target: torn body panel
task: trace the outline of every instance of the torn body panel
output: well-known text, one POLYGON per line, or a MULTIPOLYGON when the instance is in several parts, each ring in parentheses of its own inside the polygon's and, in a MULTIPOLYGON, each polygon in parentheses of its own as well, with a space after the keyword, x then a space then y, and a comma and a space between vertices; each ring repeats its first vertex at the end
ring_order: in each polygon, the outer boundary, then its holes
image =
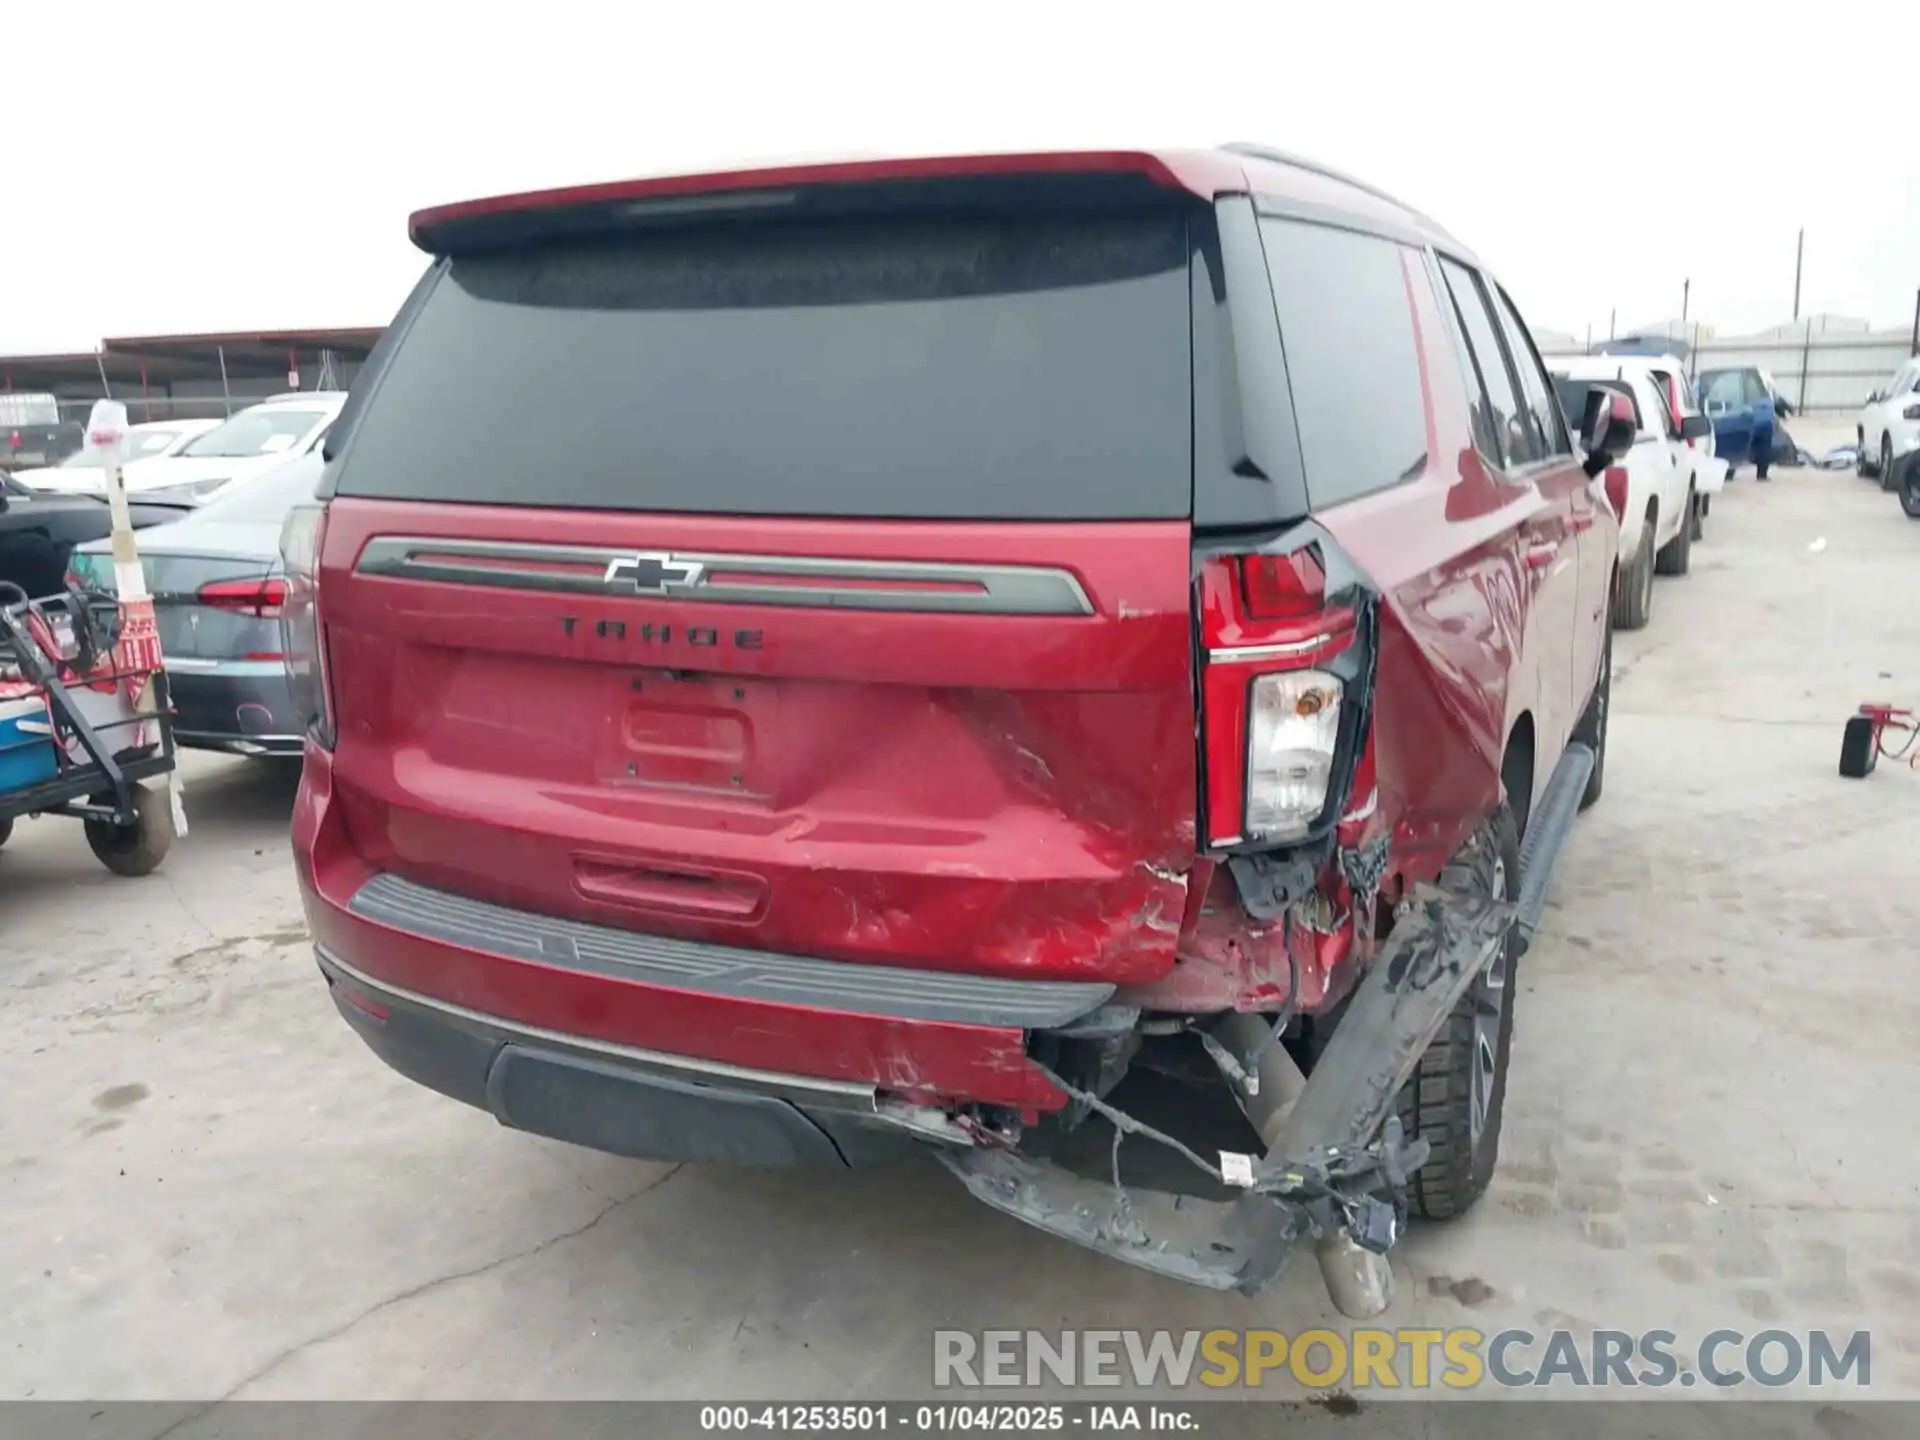
POLYGON ((1195 869, 1195 889, 1203 892, 1199 904, 1191 908, 1173 967, 1156 981, 1121 988, 1116 998, 1145 1011, 1196 1014, 1221 1011, 1270 1012, 1286 1008, 1314 1014, 1336 1002, 1350 985, 1353 965, 1360 957, 1337 871, 1326 871, 1319 881, 1338 894, 1312 891, 1269 920, 1253 917, 1244 907, 1235 881, 1227 866, 1205 861, 1195 869))
MULTIPOLYGON (((1070 1174, 1048 1162, 1002 1151, 943 1153, 942 1158, 976 1197, 1043 1230, 1131 1264, 1207 1288, 1255 1293, 1272 1280, 1303 1240, 1316 1235, 1344 1233, 1364 1248, 1386 1248, 1398 1230, 1380 1216, 1405 1169, 1418 1166, 1422 1153, 1400 1146, 1396 1125, 1383 1128, 1400 1087, 1474 976, 1480 972, 1513 923, 1514 906, 1502 901, 1445 894, 1424 889, 1362 980, 1344 1017, 1267 1155, 1253 1167, 1253 1185, 1234 1203, 1130 1190, 1070 1174)), ((1227 1183, 1219 1167, 1189 1151, 1186 1157, 1215 1182, 1227 1183)))

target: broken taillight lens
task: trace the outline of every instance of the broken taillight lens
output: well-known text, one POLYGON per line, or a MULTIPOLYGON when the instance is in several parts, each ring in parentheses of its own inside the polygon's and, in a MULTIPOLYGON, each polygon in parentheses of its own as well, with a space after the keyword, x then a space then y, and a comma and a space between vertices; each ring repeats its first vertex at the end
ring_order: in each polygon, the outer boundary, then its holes
POLYGON ((1325 605, 1325 571, 1311 547, 1282 555, 1254 555, 1242 557, 1240 562, 1247 616, 1256 620, 1277 620, 1298 618, 1317 614, 1325 605))
POLYGON ((1326 666, 1352 644, 1355 627, 1352 612, 1326 603, 1326 567, 1310 545, 1279 554, 1213 555, 1202 566, 1199 589, 1203 659, 1201 698, 1208 842, 1220 846, 1252 842, 1285 843, 1304 838, 1326 810, 1339 750, 1345 683, 1326 666))
POLYGON ((323 502, 296 506, 287 518, 281 533, 281 555, 287 575, 284 598, 279 610, 284 659, 293 706, 308 733, 330 749, 334 741, 334 728, 325 653, 324 630, 319 611, 319 557, 324 539, 327 510, 323 502))

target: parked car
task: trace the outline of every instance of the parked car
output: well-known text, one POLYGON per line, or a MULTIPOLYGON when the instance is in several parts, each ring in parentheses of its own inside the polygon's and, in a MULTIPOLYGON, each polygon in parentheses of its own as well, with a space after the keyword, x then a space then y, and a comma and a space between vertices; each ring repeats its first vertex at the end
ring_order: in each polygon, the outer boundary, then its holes
POLYGON ((1695 502, 1692 508, 1694 541, 1704 540, 1705 524, 1714 497, 1722 491, 1731 468, 1727 461, 1719 457, 1711 422, 1700 405, 1681 358, 1672 354, 1644 358, 1655 391, 1664 401, 1664 441, 1673 449, 1678 467, 1686 474, 1695 502))
MULTIPOLYGON (((139 553, 154 611, 175 712, 175 739, 182 746, 258 756, 300 754, 303 728, 290 701, 279 626, 287 585, 277 546, 282 526, 295 505, 312 500, 323 466, 319 454, 287 460, 270 472, 232 484, 212 500, 140 535, 139 553)), ((70 564, 75 581, 108 595, 115 592, 110 540, 101 540, 78 546, 70 564)))
POLYGON ((1618 583, 1612 602, 1612 624, 1625 631, 1643 628, 1651 615, 1654 574, 1687 574, 1698 517, 1695 473, 1683 441, 1711 432, 1705 416, 1685 417, 1676 435, 1665 388, 1655 382, 1653 363, 1643 357, 1608 356, 1555 360, 1554 377, 1560 403, 1569 414, 1581 414, 1593 389, 1626 396, 1636 431, 1633 444, 1604 471, 1607 499, 1619 522, 1618 583))
MULTIPOLYGON (((62 589, 70 555, 77 545, 109 535, 112 521, 106 502, 96 497, 48 495, 34 490, 7 476, 0 475, 0 580, 17 585, 32 599, 53 595, 62 589)), ((186 513, 182 506, 142 501, 130 504, 130 517, 136 530, 163 523, 186 513)))
MULTIPOLYGON (((185 419, 142 423, 128 427, 123 445, 123 468, 140 461, 176 455, 194 439, 221 423, 212 419, 185 419)), ((53 466, 14 472, 14 478, 34 489, 50 493, 104 493, 104 475, 95 453, 82 448, 53 466)))
POLYGON ((313 391, 277 396, 242 409, 215 427, 189 441, 175 456, 140 460, 126 467, 124 477, 128 492, 196 503, 209 499, 230 483, 263 474, 284 464, 288 459, 316 451, 345 402, 345 392, 313 391))
POLYGON ((1635 334, 1594 343, 1590 352, 1596 355, 1637 356, 1651 358, 1666 358, 1677 357, 1683 361, 1691 354, 1689 342, 1667 335, 1639 335, 1635 334))
POLYGON ((1416 211, 1314 163, 1248 147, 1200 152, 1017 155, 827 165, 514 196, 416 214, 411 236, 436 259, 377 348, 329 441, 320 496, 288 518, 286 644, 296 695, 312 718, 294 824, 295 861, 322 972, 344 1018, 395 1069, 522 1129, 628 1155, 763 1164, 857 1164, 925 1144, 980 1198, 1053 1234, 1187 1282, 1254 1291, 1307 1242, 1343 1309, 1377 1312, 1403 1207, 1444 1216, 1472 1207, 1495 1169, 1518 964, 1574 810, 1601 794, 1608 713, 1608 600, 1619 535, 1597 476, 1633 443, 1631 408, 1601 395, 1572 436, 1516 307, 1468 249, 1416 211), (1239 1203, 1132 1188, 1072 1173, 1054 1147, 1099 1116, 1130 1067, 1191 1050, 1218 1063, 1185 1119, 1240 1104, 1267 1154, 1194 1155, 1239 1203))
POLYGON ((1887 383, 1870 393, 1856 427, 1859 444, 1858 470, 1862 476, 1879 476, 1885 489, 1895 489, 1899 480, 1899 461, 1920 448, 1920 355, 1904 362, 1887 383))
POLYGON ((56 464, 81 446, 84 440, 84 428, 78 421, 61 421, 58 399, 48 392, 0 392, 0 474, 56 464))
POLYGON ((1920 519, 1920 450, 1912 450, 1894 460, 1892 488, 1898 493, 1904 513, 1911 518, 1920 519))
POLYGON ((1769 374, 1756 367, 1700 369, 1694 384, 1714 428, 1717 455, 1728 462, 1730 476, 1751 459, 1757 431, 1764 425, 1774 430, 1774 447, 1770 454, 1770 464, 1780 455, 1784 444, 1787 458, 1779 463, 1796 463, 1797 451, 1776 421, 1792 412, 1792 407, 1778 391, 1769 374))

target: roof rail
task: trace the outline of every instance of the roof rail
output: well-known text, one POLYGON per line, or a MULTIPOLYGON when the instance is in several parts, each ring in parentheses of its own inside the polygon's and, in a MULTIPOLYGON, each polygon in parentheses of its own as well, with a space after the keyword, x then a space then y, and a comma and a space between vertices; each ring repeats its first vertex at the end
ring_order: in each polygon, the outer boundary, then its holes
POLYGON ((1225 152, 1288 166, 1345 184, 1406 211, 1436 229, 1443 229, 1425 214, 1381 188, 1345 172, 1308 157, 1263 144, 1250 142, 1227 142, 1219 147, 1225 152))

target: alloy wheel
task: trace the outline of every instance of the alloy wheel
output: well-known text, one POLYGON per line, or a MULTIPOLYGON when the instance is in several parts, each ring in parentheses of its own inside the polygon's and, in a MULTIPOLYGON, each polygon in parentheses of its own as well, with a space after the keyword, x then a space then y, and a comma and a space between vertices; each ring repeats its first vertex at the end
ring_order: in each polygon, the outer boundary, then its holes
MULTIPOLYGON (((1471 990, 1473 1013, 1473 1051, 1470 1076, 1469 1131, 1471 1145, 1477 1147, 1485 1131, 1494 1092, 1502 1016, 1509 1000, 1507 982, 1507 944, 1499 945, 1471 990)), ((1507 873, 1504 859, 1495 857, 1491 876, 1494 899, 1507 899, 1507 873)))

